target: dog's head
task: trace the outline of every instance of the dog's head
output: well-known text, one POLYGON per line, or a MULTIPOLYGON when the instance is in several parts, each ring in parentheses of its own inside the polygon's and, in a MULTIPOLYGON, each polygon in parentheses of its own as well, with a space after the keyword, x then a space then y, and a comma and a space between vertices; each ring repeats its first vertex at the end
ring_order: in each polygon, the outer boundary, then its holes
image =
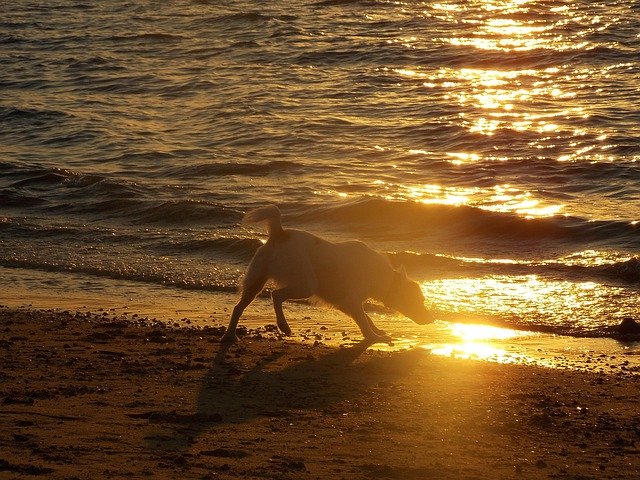
POLYGON ((415 322, 419 324, 427 324, 434 321, 433 315, 428 311, 424 305, 425 299, 421 289, 418 283, 408 278, 403 266, 395 272, 390 294, 385 304, 401 313, 415 322))

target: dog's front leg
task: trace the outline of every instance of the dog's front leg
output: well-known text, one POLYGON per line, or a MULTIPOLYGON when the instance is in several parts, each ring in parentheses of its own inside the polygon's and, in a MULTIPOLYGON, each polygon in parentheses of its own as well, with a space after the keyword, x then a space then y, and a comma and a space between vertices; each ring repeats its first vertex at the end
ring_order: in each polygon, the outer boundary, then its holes
POLYGON ((378 329, 370 318, 364 311, 362 304, 361 303, 344 310, 343 311, 352 317, 360 328, 365 340, 369 341, 372 343, 392 343, 392 338, 382 330, 378 329))
POLYGON ((388 336, 386 332, 378 328, 373 322, 369 316, 365 311, 365 315, 369 324, 369 325, 375 334, 381 337, 388 336))

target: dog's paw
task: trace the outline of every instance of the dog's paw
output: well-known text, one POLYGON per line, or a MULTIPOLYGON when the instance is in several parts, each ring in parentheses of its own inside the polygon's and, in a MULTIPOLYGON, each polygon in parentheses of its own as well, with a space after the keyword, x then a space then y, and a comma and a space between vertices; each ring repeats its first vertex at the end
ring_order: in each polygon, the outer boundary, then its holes
POLYGON ((385 335, 372 335, 366 336, 364 340, 368 343, 372 345, 378 343, 385 343, 389 345, 393 345, 393 341, 392 337, 387 334, 383 334, 385 335))
POLYGON ((382 336, 379 342, 380 343, 385 343, 389 345, 393 345, 393 340, 391 336, 387 334, 386 334, 382 336))
POLYGON ((285 322, 277 321, 277 326, 284 336, 292 336, 292 331, 287 322, 285 322))
POLYGON ((285 336, 292 336, 293 334, 291 329, 289 328, 284 329, 281 327, 280 326, 281 333, 285 336))

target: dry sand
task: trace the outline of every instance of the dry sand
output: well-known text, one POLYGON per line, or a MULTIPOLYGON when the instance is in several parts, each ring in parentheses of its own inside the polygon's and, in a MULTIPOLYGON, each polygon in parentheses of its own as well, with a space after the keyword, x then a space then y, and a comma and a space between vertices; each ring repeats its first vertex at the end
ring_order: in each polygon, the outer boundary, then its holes
POLYGON ((378 352, 359 344, 339 349, 285 340, 266 330, 245 332, 240 342, 226 350, 218 343, 223 329, 178 328, 140 319, 78 313, 0 308, 0 478, 125 478, 357 479, 640 478, 640 391, 637 377, 586 373, 441 358, 421 349, 398 352, 378 352))

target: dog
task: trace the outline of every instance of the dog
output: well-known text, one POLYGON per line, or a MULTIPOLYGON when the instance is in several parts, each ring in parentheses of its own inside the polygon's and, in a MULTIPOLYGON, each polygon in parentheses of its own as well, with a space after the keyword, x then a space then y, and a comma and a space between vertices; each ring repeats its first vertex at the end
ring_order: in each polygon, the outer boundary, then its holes
POLYGON ((359 327, 365 340, 370 343, 391 343, 391 337, 376 327, 363 308, 364 301, 372 298, 397 311, 419 324, 432 323, 434 319, 424 305, 425 300, 418 283, 408 278, 403 267, 395 271, 388 258, 359 241, 331 242, 304 231, 282 228, 280 209, 273 205, 251 210, 245 216, 242 223, 249 224, 266 221, 269 235, 267 242, 257 249, 242 280, 240 301, 234 307, 228 327, 222 339, 224 343, 237 341, 236 330, 239 319, 245 309, 263 289, 267 281, 272 280, 277 285, 271 294, 278 328, 287 336, 292 334, 283 311, 283 302, 314 297, 333 306, 352 318, 359 327))

